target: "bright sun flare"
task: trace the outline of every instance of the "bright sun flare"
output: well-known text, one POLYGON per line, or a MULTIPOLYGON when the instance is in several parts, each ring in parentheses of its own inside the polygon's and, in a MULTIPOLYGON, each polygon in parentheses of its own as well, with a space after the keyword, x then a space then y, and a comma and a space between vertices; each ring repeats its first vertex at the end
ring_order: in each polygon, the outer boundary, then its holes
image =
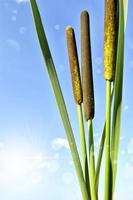
POLYGON ((6 151, 1 151, 0 154, 0 182, 7 184, 12 183, 25 183, 23 182, 30 183, 35 183, 39 181, 40 179, 40 170, 39 170, 41 167, 43 159, 41 153, 35 154, 32 153, 32 152, 25 154, 27 153, 21 153, 6 151))

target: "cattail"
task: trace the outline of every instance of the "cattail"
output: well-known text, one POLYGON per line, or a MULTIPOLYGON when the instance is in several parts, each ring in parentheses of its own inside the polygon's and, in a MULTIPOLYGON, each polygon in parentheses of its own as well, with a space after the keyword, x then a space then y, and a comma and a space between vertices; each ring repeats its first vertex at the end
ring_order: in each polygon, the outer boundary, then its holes
POLYGON ((74 31, 72 27, 68 26, 66 29, 66 33, 67 43, 69 59, 71 75, 72 81, 73 91, 74 97, 76 104, 81 104, 83 100, 81 84, 80 73, 79 67, 79 63, 78 59, 76 43, 74 31))
POLYGON ((81 49, 82 67, 82 78, 83 96, 83 100, 85 117, 86 121, 87 121, 94 118, 94 97, 93 80, 92 66, 91 51, 90 34, 90 28, 89 15, 87 11, 83 11, 81 14, 81 49))
POLYGON ((105 80, 114 81, 115 77, 115 71, 116 61, 117 43, 117 32, 118 34, 117 27, 117 1, 115 0, 105 0, 105 14, 104 37, 104 76, 105 80))

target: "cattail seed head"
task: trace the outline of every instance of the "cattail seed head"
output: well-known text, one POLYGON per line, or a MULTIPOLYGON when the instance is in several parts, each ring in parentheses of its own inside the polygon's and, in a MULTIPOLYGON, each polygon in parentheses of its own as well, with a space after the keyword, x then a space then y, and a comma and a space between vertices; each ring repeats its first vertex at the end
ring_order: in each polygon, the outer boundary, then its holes
POLYGON ((89 15, 87 11, 83 11, 81 14, 81 51, 82 69, 82 82, 83 92, 83 96, 84 112, 86 121, 87 121, 94 118, 94 97, 93 80, 92 65, 91 50, 90 33, 90 28, 89 15))
POLYGON ((66 29, 66 34, 67 44, 69 59, 71 75, 72 81, 73 91, 74 97, 76 104, 81 104, 83 100, 81 84, 80 73, 79 67, 79 63, 78 59, 76 43, 74 31, 72 27, 68 26, 66 29))
POLYGON ((105 11, 104 28, 104 76, 105 80, 114 81, 115 77, 115 71, 116 61, 117 43, 117 32, 118 34, 117 27, 117 1, 115 0, 105 0, 105 11))

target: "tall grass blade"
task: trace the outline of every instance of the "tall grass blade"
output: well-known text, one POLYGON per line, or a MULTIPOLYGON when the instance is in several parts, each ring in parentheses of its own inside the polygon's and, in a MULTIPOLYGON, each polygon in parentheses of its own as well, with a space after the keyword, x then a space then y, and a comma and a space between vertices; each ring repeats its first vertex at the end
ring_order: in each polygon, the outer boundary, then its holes
POLYGON ((85 135, 84 122, 83 118, 82 105, 77 105, 78 118, 79 122, 80 133, 81 143, 82 151, 83 167, 83 171, 84 175, 87 188, 89 196, 90 198, 90 181, 89 172, 88 159, 87 155, 86 140, 85 135))
POLYGON ((113 113, 112 132, 112 172, 113 184, 112 189, 114 194, 116 178, 117 168, 117 163, 119 150, 120 134, 121 113, 122 103, 122 99, 123 81, 123 74, 124 56, 124 42, 125 26, 126 22, 127 4, 127 0, 119 0, 119 21, 118 40, 117 58, 116 67, 116 75, 114 89, 114 108, 113 113))
POLYGON ((105 141, 105 135, 106 125, 106 121, 104 126, 102 135, 99 148, 98 157, 96 166, 95 179, 95 189, 98 194, 98 192, 99 178, 101 165, 103 154, 104 147, 105 141))
POLYGON ((35 0, 30 0, 32 10, 35 24, 37 34, 41 49, 46 65, 46 66, 49 76, 52 86, 56 100, 58 107, 66 133, 68 140, 72 156, 77 174, 81 189, 82 195, 84 200, 89 200, 89 196, 88 195, 87 190, 84 179, 80 161, 76 145, 73 133, 69 119, 66 107, 63 96, 60 86, 59 82, 55 68, 50 50, 48 44, 47 40, 42 23, 38 7, 35 0))
POLYGON ((93 200, 97 200, 98 196, 97 198, 97 194, 95 188, 95 164, 94 149, 94 144, 93 131, 93 127, 92 120, 88 120, 87 125, 88 125, 89 141, 89 165, 90 179, 90 183, 91 195, 91 199, 93 200))

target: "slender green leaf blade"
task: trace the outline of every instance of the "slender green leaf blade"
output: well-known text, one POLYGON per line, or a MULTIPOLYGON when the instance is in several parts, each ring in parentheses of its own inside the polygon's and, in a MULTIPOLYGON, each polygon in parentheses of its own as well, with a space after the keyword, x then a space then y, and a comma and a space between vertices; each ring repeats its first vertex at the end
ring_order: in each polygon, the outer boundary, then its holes
MULTIPOLYGON (((98 194, 99 177, 100 173, 101 165, 103 154, 105 141, 105 137, 106 123, 106 119, 105 121, 102 134, 100 144, 98 153, 98 157, 96 165, 95 181, 95 189, 98 194)), ((112 104, 114 93, 114 86, 113 86, 111 94, 111 106, 112 104)))
POLYGON ((40 15, 38 8, 38 7, 35 0, 30 0, 31 6, 35 24, 37 34, 41 49, 46 65, 46 66, 49 76, 52 86, 56 100, 58 107, 66 133, 68 140, 72 156, 75 166, 75 167, 78 177, 83 197, 84 200, 89 200, 89 198, 83 175, 83 171, 82 170, 80 161, 76 145, 75 140, 71 126, 68 115, 62 92, 61 89, 57 75, 52 57, 47 40, 44 30, 40 15))
POLYGON ((117 55, 116 70, 116 74, 114 90, 114 108, 113 112, 112 131, 112 172, 113 184, 112 189, 114 194, 114 192, 116 179, 117 167, 117 163, 119 150, 120 134, 121 115, 122 103, 122 99, 123 81, 123 74, 124 56, 124 36, 125 32, 126 16, 127 4, 127 0, 119 0, 119 21, 118 40, 117 55))

